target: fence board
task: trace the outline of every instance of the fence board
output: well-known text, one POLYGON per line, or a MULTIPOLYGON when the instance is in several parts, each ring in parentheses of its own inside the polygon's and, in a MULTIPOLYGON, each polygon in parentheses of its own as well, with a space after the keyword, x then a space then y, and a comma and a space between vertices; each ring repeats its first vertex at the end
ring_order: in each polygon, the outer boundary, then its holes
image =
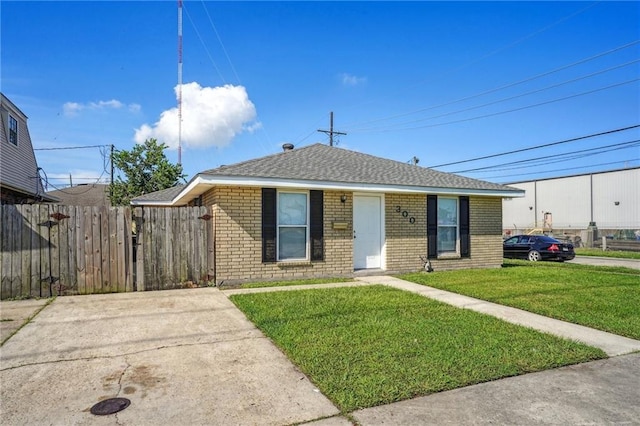
POLYGON ((31 218, 32 206, 26 204, 21 210, 16 212, 21 215, 21 226, 19 235, 14 235, 15 238, 20 240, 21 258, 21 262, 22 266, 20 292, 14 296, 17 296, 25 298, 31 294, 32 258, 33 252, 31 248, 31 218))
POLYGON ((137 291, 144 291, 144 277, 145 265, 144 261, 145 257, 143 240, 144 236, 143 231, 143 222, 144 224, 143 209, 137 206, 134 210, 135 221, 136 225, 136 262, 135 266, 136 270, 136 281, 135 285, 137 291))
POLYGON ((47 221, 49 230, 49 239, 50 243, 49 252, 50 263, 49 270, 47 275, 49 284, 50 296, 56 295, 60 295, 59 287, 60 281, 59 282, 60 272, 60 223, 54 219, 55 214, 57 210, 57 206, 50 206, 48 213, 48 217, 47 221))
POLYGON ((86 221, 86 215, 87 209, 78 207, 75 212, 76 220, 76 230, 77 252, 76 256, 77 280, 77 290, 79 294, 88 294, 86 290, 87 288, 87 266, 86 259, 87 255, 86 253, 87 237, 85 225, 86 221))
POLYGON ((78 294, 78 255, 77 257, 78 250, 76 245, 77 239, 77 228, 76 226, 77 208, 73 206, 66 206, 66 213, 69 217, 66 222, 66 226, 68 234, 68 270, 67 281, 65 284, 67 288, 67 294, 78 294))
POLYGON ((14 210, 12 206, 2 206, 2 223, 3 231, 1 237, 2 256, 0 264, 2 280, 0 290, 0 296, 3 299, 7 299, 12 297, 12 254, 13 250, 12 243, 13 224, 12 215, 14 210))

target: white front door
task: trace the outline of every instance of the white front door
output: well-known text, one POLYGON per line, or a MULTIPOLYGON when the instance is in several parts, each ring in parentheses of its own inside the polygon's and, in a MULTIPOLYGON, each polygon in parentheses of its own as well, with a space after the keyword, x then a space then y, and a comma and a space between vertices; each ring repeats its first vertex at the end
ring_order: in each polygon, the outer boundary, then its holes
POLYGON ((358 269, 381 268, 382 264, 382 226, 381 217, 382 197, 377 195, 356 195, 353 199, 353 251, 354 269, 358 269))

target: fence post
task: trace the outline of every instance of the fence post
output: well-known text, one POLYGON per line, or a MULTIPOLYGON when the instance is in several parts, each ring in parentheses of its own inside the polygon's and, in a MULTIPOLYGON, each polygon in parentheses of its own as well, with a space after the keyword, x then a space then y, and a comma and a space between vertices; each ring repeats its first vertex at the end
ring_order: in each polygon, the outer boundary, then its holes
POLYGON ((144 264, 144 242, 143 238, 144 234, 143 232, 144 226, 143 224, 144 220, 144 211, 142 207, 135 207, 134 212, 136 236, 136 254, 135 258, 136 262, 135 266, 136 268, 136 291, 145 291, 144 275, 145 271, 144 264))
POLYGON ((606 251, 607 247, 607 243, 606 236, 602 236, 602 251, 606 251))

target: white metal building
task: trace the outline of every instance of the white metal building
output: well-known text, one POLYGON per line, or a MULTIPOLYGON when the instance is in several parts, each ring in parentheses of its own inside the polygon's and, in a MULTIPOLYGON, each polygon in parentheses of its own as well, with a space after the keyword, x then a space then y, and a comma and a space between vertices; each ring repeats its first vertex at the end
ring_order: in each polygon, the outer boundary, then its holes
POLYGON ((640 230, 640 167, 626 169, 512 183, 507 185, 525 190, 525 198, 503 199, 503 226, 504 230, 545 229, 570 229, 583 230, 593 223, 600 229, 623 230, 640 230))

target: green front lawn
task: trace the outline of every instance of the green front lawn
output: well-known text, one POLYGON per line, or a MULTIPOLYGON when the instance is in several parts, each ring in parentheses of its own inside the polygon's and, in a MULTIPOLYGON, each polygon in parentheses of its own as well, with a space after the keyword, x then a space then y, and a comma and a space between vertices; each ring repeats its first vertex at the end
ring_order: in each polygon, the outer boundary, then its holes
POLYGON ((601 350, 508 323, 493 317, 454 307, 414 294, 383 286, 302 290, 298 291, 235 295, 230 298, 313 382, 317 387, 345 412, 486 381, 607 357, 601 350))
POLYGON ((546 316, 583 325, 640 340, 640 270, 544 262, 532 263, 524 261, 505 260, 505 267, 498 269, 468 270, 405 274, 398 278, 425 285, 505 305, 519 308, 546 316))

